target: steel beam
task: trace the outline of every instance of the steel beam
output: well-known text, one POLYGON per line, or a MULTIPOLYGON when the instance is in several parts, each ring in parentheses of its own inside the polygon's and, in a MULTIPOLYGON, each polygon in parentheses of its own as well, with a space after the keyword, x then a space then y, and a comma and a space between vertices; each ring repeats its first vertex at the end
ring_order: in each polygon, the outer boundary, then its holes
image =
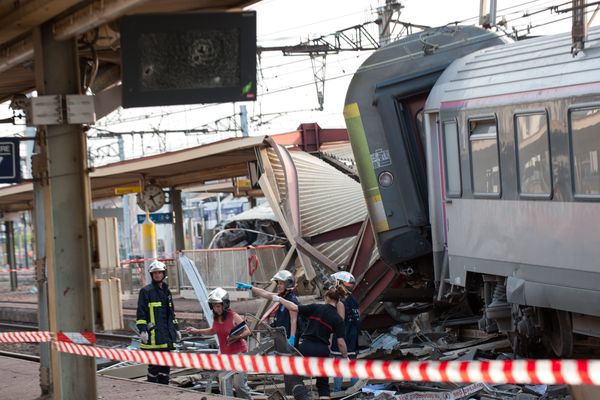
POLYGON ((363 222, 360 222, 348 225, 335 229, 315 235, 309 238, 305 238, 310 244, 315 245, 315 244, 324 243, 345 238, 355 236, 359 233, 363 222))
MULTIPOLYGON (((49 324, 51 331, 79 332, 94 331, 94 315, 92 301, 92 275, 90 251, 90 205, 91 201, 86 136, 80 125, 69 125, 38 126, 40 138, 44 141, 41 145, 47 147, 47 158, 40 160, 39 171, 44 176, 43 185, 44 212, 46 217, 46 257, 48 274, 49 324)), ((57 42, 53 37, 52 24, 47 23, 34 30, 34 44, 36 85, 39 95, 63 95, 81 93, 76 39, 57 42)), ((54 399, 97 399, 95 358, 83 357, 59 352, 53 349, 51 366, 53 382, 54 399)))
MULTIPOLYGON (((282 145, 293 145, 301 147, 304 147, 304 141, 303 126, 316 125, 318 128, 318 124, 301 124, 296 131, 279 134, 271 137, 275 143, 282 145)), ((319 146, 326 143, 343 142, 348 142, 349 139, 347 129, 321 129, 319 126, 319 132, 318 136, 319 140, 319 146)), ((314 138, 313 140, 313 146, 314 144, 314 138)))
POLYGON ((396 271, 387 265, 383 261, 379 260, 370 267, 362 277, 353 292, 359 303, 359 306, 361 313, 375 301, 383 292, 394 279, 396 276, 396 271))
POLYGON ((367 216, 360 229, 357 240, 348 261, 349 270, 354 276, 358 283, 360 281, 370 266, 371 255, 375 245, 375 240, 371 223, 369 218, 367 216))
POLYGON ((335 272, 339 269, 337 264, 318 250, 304 240, 300 237, 293 238, 294 239, 299 250, 311 259, 326 266, 331 270, 335 272))

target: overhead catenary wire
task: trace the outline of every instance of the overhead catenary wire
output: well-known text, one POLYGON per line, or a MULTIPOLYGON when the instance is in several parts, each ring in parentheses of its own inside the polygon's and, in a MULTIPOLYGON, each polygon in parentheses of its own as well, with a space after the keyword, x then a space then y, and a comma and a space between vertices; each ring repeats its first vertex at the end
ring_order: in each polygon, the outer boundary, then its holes
MULTIPOLYGON (((115 124, 122 124, 144 120, 161 118, 182 113, 197 111, 213 107, 219 106, 219 104, 205 104, 200 106, 187 108, 180 110, 173 110, 153 115, 145 115, 119 119, 115 124)), ((257 94, 259 98, 266 95, 284 92, 310 86, 314 84, 314 80, 310 82, 274 89, 269 89, 264 92, 257 94)), ((553 23, 562 21, 566 18, 555 19, 557 20, 545 21, 542 23, 531 23, 516 32, 529 31, 538 27, 549 25, 553 23)), ((521 8, 527 5, 538 3, 545 4, 549 2, 540 2, 540 0, 532 0, 505 8, 500 10, 500 12, 513 9, 521 8)), ((261 68, 264 70, 278 68, 297 63, 309 61, 308 58, 304 59, 291 61, 288 63, 283 63, 273 66, 267 66, 261 68)), ((335 80, 352 75, 353 72, 325 78, 324 82, 335 80)), ((274 77, 279 78, 301 71, 302 70, 294 70, 296 71, 281 73, 274 77)), ((472 17, 460 21, 456 21, 448 24, 462 23, 477 17, 472 17)), ((528 14, 522 14, 520 18, 516 18, 513 22, 525 17, 522 15, 529 16, 528 14)), ((351 59, 355 57, 346 57, 339 60, 343 61, 351 59)), ((265 81, 274 78, 269 76, 264 78, 265 81)), ((104 126, 109 126, 114 124, 105 124, 104 126)), ((547 7, 542 10, 549 10, 547 7)), ((507 32, 503 34, 509 35, 507 32)))

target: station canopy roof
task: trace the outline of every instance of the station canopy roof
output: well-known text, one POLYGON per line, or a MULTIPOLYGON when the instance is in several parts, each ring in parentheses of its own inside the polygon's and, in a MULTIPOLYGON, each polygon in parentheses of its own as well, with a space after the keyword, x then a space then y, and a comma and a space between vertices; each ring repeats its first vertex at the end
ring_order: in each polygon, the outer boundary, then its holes
MULTIPOLYGON (((121 80, 119 34, 118 19, 125 15, 156 13, 175 13, 226 10, 227 11, 238 11, 260 0, 98 0, 94 1, 70 0, 1 0, 0 5, 0 102, 9 100, 16 94, 29 92, 35 88, 33 59, 34 55, 33 31, 39 26, 45 23, 52 23, 55 38, 60 40, 84 36, 95 38, 94 49, 99 62, 97 75, 92 90, 95 94, 121 80)), ((90 49, 82 49, 79 56, 90 60, 94 58, 90 49)))
MULTIPOLYGON (((249 137, 225 139, 217 142, 180 150, 118 162, 95 168, 89 175, 93 200, 120 196, 118 190, 138 186, 144 181, 153 180, 162 187, 194 190, 197 186, 202 191, 208 191, 207 186, 215 186, 213 192, 227 192, 228 188, 221 184, 207 185, 209 183, 239 177, 249 176, 249 162, 257 160, 257 149, 268 146, 265 142, 266 136, 253 136, 249 137)), ((28 210, 33 208, 33 183, 27 182, 0 188, 0 211, 9 212, 28 210)), ((270 136, 275 143, 291 148, 304 149, 308 146, 316 147, 314 142, 307 140, 306 133, 302 125, 297 130, 270 136)), ((348 138, 346 129, 320 129, 317 125, 319 146, 347 142, 348 138)), ((307 124, 313 126, 317 124, 307 124)))

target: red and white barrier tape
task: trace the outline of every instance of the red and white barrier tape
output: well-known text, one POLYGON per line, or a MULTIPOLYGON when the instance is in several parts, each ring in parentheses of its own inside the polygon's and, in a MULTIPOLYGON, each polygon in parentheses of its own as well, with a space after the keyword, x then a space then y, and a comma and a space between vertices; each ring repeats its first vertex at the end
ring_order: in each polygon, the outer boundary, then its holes
POLYGON ((50 332, 2 332, 0 335, 0 343, 27 343, 48 342, 51 340, 51 336, 50 332))
POLYGON ((91 345, 96 343, 96 336, 94 332, 85 332, 81 333, 75 332, 57 332, 57 341, 61 342, 65 342, 78 344, 83 345, 91 345))
POLYGON ((395 381, 473 382, 479 382, 499 384, 508 383, 531 384, 587 384, 600 385, 600 361, 594 360, 513 360, 471 361, 401 361, 349 360, 330 358, 251 355, 225 355, 124 350, 95 347, 62 342, 55 342, 58 351, 87 356, 98 357, 149 364, 223 371, 236 371, 309 376, 336 376, 395 381))
MULTIPOLYGON (((85 356, 107 358, 120 361, 130 361, 138 363, 222 371, 235 371, 308 376, 334 376, 395 381, 465 382, 479 382, 497 384, 511 383, 526 384, 567 384, 578 385, 585 384, 600 385, 600 360, 502 360, 480 361, 404 361, 348 360, 335 358, 247 355, 225 355, 127 350, 84 345, 60 340, 57 334, 57 340, 53 342, 58 351, 85 356)), ((23 333, 0 333, 0 343, 4 336, 23 339, 28 340, 12 340, 16 342, 29 341, 49 341, 51 335, 47 332, 23 333), (42 340, 33 340, 38 334, 42 340)))
POLYGON ((0 269, 0 273, 20 272, 36 271, 35 270, 35 268, 20 268, 16 269, 12 268, 14 269, 0 269))

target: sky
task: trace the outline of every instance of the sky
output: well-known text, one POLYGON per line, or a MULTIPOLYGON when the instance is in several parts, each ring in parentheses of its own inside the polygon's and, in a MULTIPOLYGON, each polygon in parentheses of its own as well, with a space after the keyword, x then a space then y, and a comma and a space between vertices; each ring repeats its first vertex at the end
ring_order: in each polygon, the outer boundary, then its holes
MULTIPOLYGON (((248 111, 251 135, 274 134, 295 130, 300 124, 316 122, 323 128, 345 128, 342 113, 346 91, 352 74, 371 53, 370 51, 329 54, 326 59, 324 111, 317 111, 318 104, 311 62, 308 56, 284 56, 279 52, 263 52, 258 60, 258 99, 254 102, 195 105, 118 110, 96 123, 96 128, 89 131, 92 136, 108 132, 116 132, 209 129, 233 127, 228 118, 240 113, 240 106, 245 105, 248 111), (224 119, 218 126, 215 121, 219 119, 224 119)), ((248 8, 257 11, 257 44, 262 47, 298 44, 308 39, 327 35, 346 28, 375 20, 378 9, 386 0, 263 0, 248 8)), ((570 14, 556 14, 549 11, 535 12, 566 1, 532 0, 497 0, 498 19, 505 15, 509 31, 513 29, 525 34, 527 25, 540 26, 530 32, 537 35, 566 32, 570 30, 570 14), (566 18, 561 23, 542 25, 561 18, 566 18), (531 16, 523 18, 523 13, 536 13, 531 16)), ((404 0, 399 20, 415 24, 439 26, 458 21, 470 25, 477 24, 480 0, 404 0)), ((125 151, 128 158, 179 149, 234 136, 231 131, 209 134, 192 134, 174 133, 147 135, 124 136, 125 151)), ((90 139, 89 145, 95 166, 118 160, 116 138, 106 139, 90 139)), ((1 125, 0 132, 3 136, 10 136, 22 131, 23 127, 1 125)), ((6 103, 0 106, 0 118, 11 116, 6 103)), ((369 24, 372 34, 377 37, 375 24, 369 24)), ((592 25, 599 24, 599 16, 592 25)))

